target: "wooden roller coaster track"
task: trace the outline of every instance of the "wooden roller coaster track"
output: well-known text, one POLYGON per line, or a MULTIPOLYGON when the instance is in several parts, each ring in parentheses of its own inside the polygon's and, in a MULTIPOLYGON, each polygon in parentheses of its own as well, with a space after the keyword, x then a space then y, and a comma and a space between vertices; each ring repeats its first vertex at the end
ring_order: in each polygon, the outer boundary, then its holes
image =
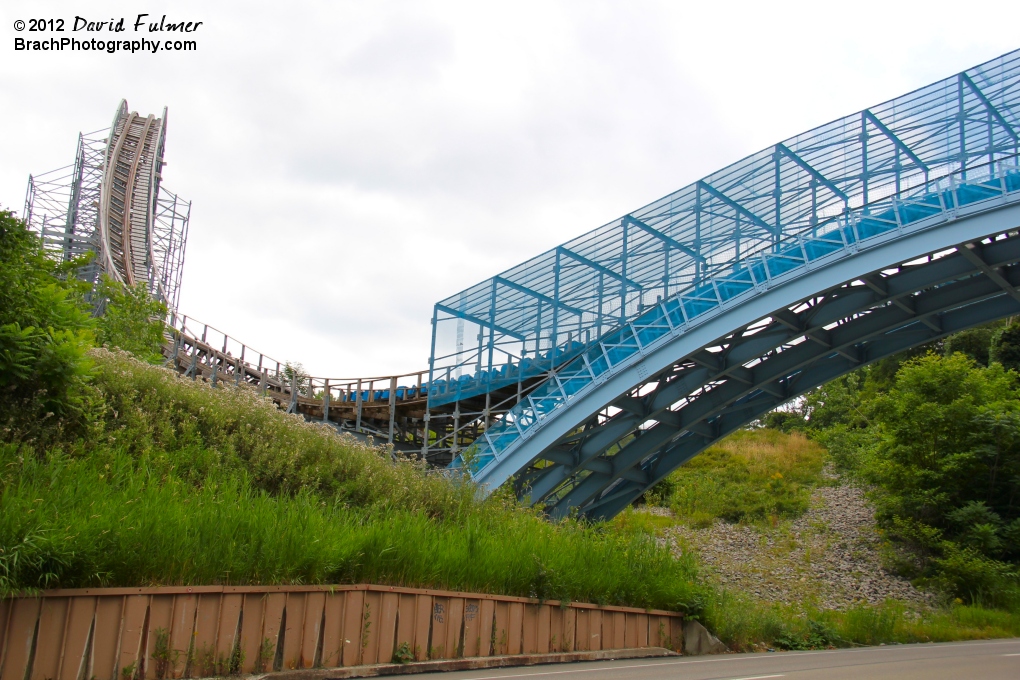
POLYGON ((417 453, 421 451, 427 404, 426 371, 390 376, 359 378, 320 378, 308 376, 291 364, 278 361, 252 349, 213 327, 182 317, 172 320, 164 350, 167 364, 188 378, 205 381, 215 387, 221 384, 247 385, 256 389, 288 412, 302 415, 307 419, 329 423, 339 430, 393 445, 395 450, 417 453))
MULTIPOLYGON (((157 118, 151 114, 144 117, 135 112, 128 111, 126 102, 122 102, 112 125, 105 155, 100 206, 100 234, 103 269, 111 277, 128 285, 150 281, 153 263, 151 229, 154 220, 155 202, 153 197, 158 195, 163 141, 165 133, 165 116, 157 118)), ((157 284, 162 279, 157 273, 153 278, 157 284)))

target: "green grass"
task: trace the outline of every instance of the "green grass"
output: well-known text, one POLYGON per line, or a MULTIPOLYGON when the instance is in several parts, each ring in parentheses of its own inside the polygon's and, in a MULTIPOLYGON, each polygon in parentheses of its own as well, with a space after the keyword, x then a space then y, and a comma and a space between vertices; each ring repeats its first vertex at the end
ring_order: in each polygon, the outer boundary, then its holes
POLYGON ((609 530, 624 534, 636 535, 659 536, 666 530, 674 526, 677 521, 675 517, 658 515, 628 506, 606 524, 609 530))
POLYGON ((826 453, 822 447, 798 433, 787 434, 771 429, 741 430, 707 450, 673 473, 655 489, 650 502, 668 507, 683 521, 694 526, 707 526, 717 519, 733 522, 768 522, 775 524, 779 519, 798 516, 808 509, 811 490, 822 481, 821 472, 826 453))
POLYGON ((768 647, 784 649, 801 649, 901 643, 940 642, 1013 637, 1020 636, 1020 614, 994 609, 956 604, 930 610, 914 610, 894 601, 875 606, 864 605, 845 611, 807 609, 755 602, 736 594, 721 592, 708 602, 703 614, 705 621, 733 651, 753 651, 768 647))
POLYGON ((369 582, 696 611, 708 590, 699 586, 693 557, 678 561, 646 535, 608 531, 570 520, 553 524, 502 496, 478 503, 470 486, 407 461, 396 463, 351 438, 283 413, 248 389, 213 389, 137 361, 124 354, 96 350, 92 416, 84 436, 42 449, 26 441, 0 444, 0 595, 32 588, 159 585, 344 583, 369 582))

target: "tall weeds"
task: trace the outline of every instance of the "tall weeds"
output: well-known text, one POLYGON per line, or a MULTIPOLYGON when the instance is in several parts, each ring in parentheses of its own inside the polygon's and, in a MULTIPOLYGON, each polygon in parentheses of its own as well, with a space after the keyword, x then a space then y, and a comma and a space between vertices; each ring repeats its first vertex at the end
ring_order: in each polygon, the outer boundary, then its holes
POLYGON ((617 533, 573 521, 553 523, 501 496, 479 503, 470 485, 406 461, 396 463, 350 437, 283 413, 249 389, 211 389, 116 352, 96 349, 94 387, 101 396, 85 437, 43 451, 24 441, 0 444, 0 594, 31 588, 189 584, 281 584, 370 582, 696 611, 703 598, 692 559, 677 560, 646 536, 617 533))

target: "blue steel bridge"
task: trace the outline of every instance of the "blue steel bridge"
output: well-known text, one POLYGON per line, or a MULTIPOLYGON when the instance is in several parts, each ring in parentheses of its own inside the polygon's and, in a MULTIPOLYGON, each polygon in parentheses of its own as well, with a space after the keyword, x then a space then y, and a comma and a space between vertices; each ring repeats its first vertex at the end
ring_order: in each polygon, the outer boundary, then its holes
POLYGON ((973 326, 1020 313, 1020 50, 780 142, 439 302, 433 310, 429 371, 376 379, 297 379, 259 354, 258 364, 211 341, 180 324, 172 359, 192 374, 258 383, 290 410, 378 437, 469 474, 485 493, 509 483, 530 503, 541 503, 554 518, 575 513, 597 520, 612 517, 675 469, 716 441, 789 400, 870 362, 973 326))
POLYGON ((1020 166, 1020 54, 1019 50, 920 89, 782 141, 438 303, 433 311, 433 339, 428 386, 430 418, 450 425, 432 430, 457 453, 454 462, 488 490, 512 481, 522 497, 544 504, 553 517, 575 512, 596 519, 611 517, 684 462, 751 420, 825 382, 877 359, 978 324, 1020 313, 1020 166))

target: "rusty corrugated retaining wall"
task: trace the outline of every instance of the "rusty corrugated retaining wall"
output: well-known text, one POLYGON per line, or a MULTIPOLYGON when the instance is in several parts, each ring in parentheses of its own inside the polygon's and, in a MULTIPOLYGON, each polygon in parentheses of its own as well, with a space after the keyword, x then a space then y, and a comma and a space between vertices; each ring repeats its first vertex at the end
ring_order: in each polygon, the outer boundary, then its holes
POLYGON ((672 612, 538 600, 513 597, 368 585, 337 586, 109 588, 47 591, 38 596, 0 600, 0 680, 130 680, 199 677, 303 668, 348 666, 391 662, 398 650, 409 652, 416 660, 649 647, 680 648, 682 615, 672 612))

